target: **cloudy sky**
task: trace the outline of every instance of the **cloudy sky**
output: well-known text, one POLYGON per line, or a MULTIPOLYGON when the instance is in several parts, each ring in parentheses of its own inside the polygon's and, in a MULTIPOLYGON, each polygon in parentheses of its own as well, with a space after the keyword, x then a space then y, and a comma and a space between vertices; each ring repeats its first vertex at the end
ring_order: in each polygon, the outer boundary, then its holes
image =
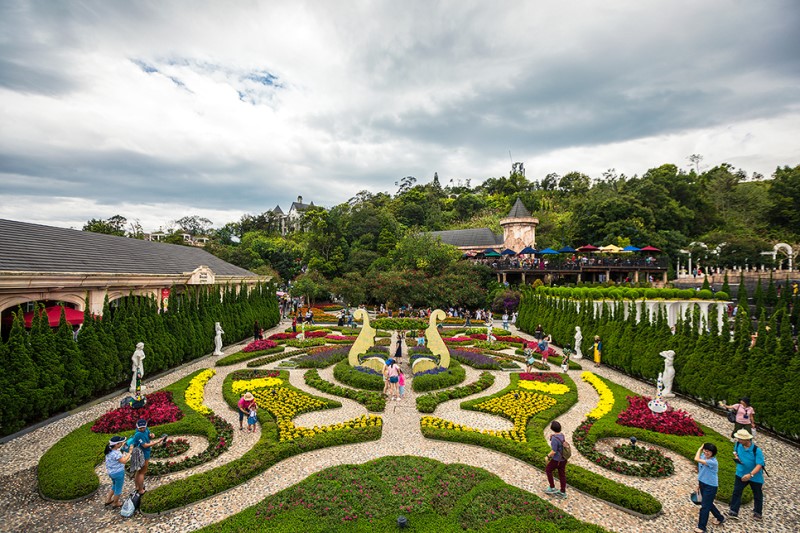
POLYGON ((0 5, 0 217, 80 228, 86 220, 120 214, 153 230, 185 215, 202 214, 218 225, 280 205, 286 210, 298 195, 323 206, 336 205, 362 190, 395 192, 395 181, 410 174, 427 183, 437 171, 442 182, 508 175, 511 159, 524 162, 529 179, 577 170, 598 178, 608 167, 631 176, 666 162, 689 168, 689 154, 702 154, 704 168, 724 162, 769 177, 778 165, 800 165, 800 4, 796 1, 580 1, 562 2, 300 1, 241 2, 163 1, 29 2, 5 0, 0 5))

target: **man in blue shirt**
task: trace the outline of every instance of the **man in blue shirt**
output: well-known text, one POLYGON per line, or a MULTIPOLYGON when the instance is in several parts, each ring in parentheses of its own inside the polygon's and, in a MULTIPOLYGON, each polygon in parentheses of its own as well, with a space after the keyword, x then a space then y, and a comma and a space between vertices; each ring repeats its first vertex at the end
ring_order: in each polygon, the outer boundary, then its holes
POLYGON ((151 447, 156 444, 163 443, 166 438, 166 436, 152 443, 151 440, 155 435, 148 430, 146 419, 141 419, 137 421, 137 430, 133 437, 132 446, 141 448, 143 453, 144 461, 143 467, 136 471, 134 477, 135 487, 139 494, 144 494, 145 490, 144 485, 144 478, 148 469, 149 461, 151 454, 151 447))
POLYGON ((709 513, 713 514, 717 525, 723 525, 725 518, 714 504, 714 500, 718 489, 718 462, 716 457, 717 449, 713 443, 704 443, 697 451, 694 459, 698 464, 698 477, 699 487, 702 499, 698 525, 694 533, 705 533, 707 525, 709 513))
POLYGON ((763 470, 765 463, 762 450, 753 443, 753 436, 745 429, 740 429, 733 435, 737 440, 734 446, 734 460, 737 464, 734 489, 730 504, 730 508, 726 515, 733 519, 738 519, 738 513, 740 508, 742 494, 745 487, 750 486, 754 497, 754 506, 753 519, 762 520, 763 502, 763 470))

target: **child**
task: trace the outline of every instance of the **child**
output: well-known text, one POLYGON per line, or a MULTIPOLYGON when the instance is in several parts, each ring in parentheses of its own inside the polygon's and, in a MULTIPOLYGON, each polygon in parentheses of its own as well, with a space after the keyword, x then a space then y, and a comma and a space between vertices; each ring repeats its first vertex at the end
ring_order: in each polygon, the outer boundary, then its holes
POLYGON ((255 403, 250 406, 248 421, 248 432, 255 432, 256 429, 255 426, 257 422, 257 407, 255 403))
POLYGON ((425 338, 423 333, 421 329, 417 334, 417 346, 424 347, 425 345, 425 338))
POLYGON ((571 345, 567 344, 563 350, 563 357, 561 363, 561 367, 562 373, 567 373, 569 368, 569 360, 572 353, 571 345))
POLYGON ((531 343, 525 346, 527 347, 523 350, 526 357, 526 372, 531 373, 535 362, 534 351, 532 347, 534 343, 531 343))
POLYGON ((112 486, 105 500, 105 505, 120 508, 122 505, 120 498, 122 491, 125 477, 124 464, 128 462, 131 454, 128 452, 122 454, 121 449, 127 440, 123 437, 119 436, 113 436, 105 448, 105 462, 107 473, 112 482, 112 486))
POLYGON ((405 387, 405 380, 404 375, 401 369, 397 370, 399 371, 398 378, 399 392, 399 396, 401 399, 404 397, 405 387))

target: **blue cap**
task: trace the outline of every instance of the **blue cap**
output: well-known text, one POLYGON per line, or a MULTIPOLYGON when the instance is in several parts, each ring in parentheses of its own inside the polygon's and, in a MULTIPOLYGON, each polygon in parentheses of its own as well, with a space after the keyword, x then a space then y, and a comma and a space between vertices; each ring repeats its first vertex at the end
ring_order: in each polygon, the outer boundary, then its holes
POLYGON ((137 429, 138 428, 142 428, 147 427, 148 423, 146 419, 139 419, 136 424, 137 429))

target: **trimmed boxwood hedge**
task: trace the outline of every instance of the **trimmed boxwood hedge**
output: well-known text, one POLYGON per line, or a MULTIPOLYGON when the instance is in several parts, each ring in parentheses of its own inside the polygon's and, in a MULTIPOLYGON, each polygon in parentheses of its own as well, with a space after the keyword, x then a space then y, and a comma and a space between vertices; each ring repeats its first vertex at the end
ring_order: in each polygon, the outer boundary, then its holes
POLYGON ((382 391, 384 387, 384 381, 382 375, 371 374, 357 370, 346 361, 341 361, 334 368, 334 378, 342 383, 354 388, 366 390, 378 391, 382 391))
MULTIPOLYGON (((546 456, 550 449, 544 437, 544 429, 550 422, 570 409, 577 401, 577 390, 573 381, 566 375, 562 375, 564 381, 570 388, 570 392, 557 397, 557 402, 553 407, 538 413, 529 420, 526 432, 527 442, 521 443, 473 432, 466 432, 426 427, 422 428, 423 435, 428 438, 474 444, 501 452, 519 459, 541 469, 546 468, 546 456)), ((650 494, 614 481, 569 462, 567 468, 568 484, 591 495, 633 511, 646 515, 653 515, 661 512, 662 504, 650 494)), ((477 410, 474 406, 489 399, 502 396, 518 387, 519 374, 511 374, 511 382, 508 387, 492 395, 462 402, 461 407, 465 409, 477 410)))
MULTIPOLYGON (((100 481, 95 473, 95 467, 104 460, 104 448, 113 433, 105 434, 91 432, 94 420, 79 427, 62 438, 41 457, 37 470, 39 491, 46 497, 57 500, 72 500, 89 495, 99 487, 100 481)), ((160 390, 172 392, 173 401, 185 415, 181 420, 167 424, 152 427, 157 428, 156 433, 167 433, 171 435, 197 435, 205 437, 212 443, 216 440, 217 432, 213 425, 206 417, 190 408, 185 402, 184 394, 192 379, 205 369, 201 369, 160 390)), ((133 427, 128 434, 122 434, 129 437, 136 431, 133 427)))
POLYGON ((376 392, 350 389, 336 385, 325 380, 320 377, 317 369, 314 368, 307 371, 304 375, 305 383, 310 386, 316 389, 326 393, 354 400, 365 406, 369 411, 376 412, 384 412, 387 400, 380 393, 376 392))
POLYGON ((423 374, 414 376, 412 380, 412 389, 416 392, 423 392, 450 387, 464 381, 466 377, 466 372, 462 365, 456 361, 451 359, 449 368, 445 371, 437 374, 423 374))
MULTIPOLYGON (((718 450, 719 466, 719 487, 716 498, 729 503, 734 485, 736 465, 733 461, 733 444, 729 439, 710 428, 698 423, 704 435, 700 436, 686 435, 682 436, 666 434, 639 428, 620 425, 616 421, 620 412, 628 408, 627 396, 638 396, 631 391, 602 377, 598 376, 610 389, 614 395, 614 405, 609 413, 595 422, 587 437, 587 442, 593 445, 600 439, 616 437, 628 438, 632 436, 637 438, 641 442, 646 442, 667 448, 692 461, 698 448, 708 441, 715 444, 718 450)), ((743 502, 747 503, 752 500, 752 491, 746 491, 743 495, 743 502)))
MULTIPOLYGON (((284 346, 276 346, 276 347, 258 351, 250 352, 246 352, 240 351, 220 359, 215 364, 215 366, 224 366, 233 365, 244 361, 248 361, 252 359, 272 354, 280 353, 284 352, 285 348, 284 346)), ((287 357, 294 354, 292 353, 286 355, 287 357)))
POLYGON ((464 386, 419 396, 416 399, 417 411, 424 413, 432 413, 440 403, 453 399, 462 398, 485 390, 493 384, 495 380, 495 376, 489 372, 482 372, 478 380, 469 384, 464 386))
MULTIPOLYGON (((258 409, 258 418, 261 425, 261 437, 254 447, 239 458, 209 471, 197 474, 159 487, 146 493, 142 498, 141 511, 147 513, 157 513, 184 506, 221 492, 250 479, 280 461, 297 454, 326 447, 380 439, 383 426, 350 429, 328 432, 311 437, 298 439, 288 442, 279 442, 277 423, 266 409, 258 409)), ((237 379, 251 379, 266 375, 266 371, 252 370, 239 370, 228 375, 223 384, 223 397, 232 410, 236 410, 239 396, 232 391, 232 382, 237 379)), ((313 396, 332 408, 342 406, 339 402, 313 396)), ((288 383, 288 373, 281 370, 280 377, 286 382, 283 386, 297 390, 288 383)))

